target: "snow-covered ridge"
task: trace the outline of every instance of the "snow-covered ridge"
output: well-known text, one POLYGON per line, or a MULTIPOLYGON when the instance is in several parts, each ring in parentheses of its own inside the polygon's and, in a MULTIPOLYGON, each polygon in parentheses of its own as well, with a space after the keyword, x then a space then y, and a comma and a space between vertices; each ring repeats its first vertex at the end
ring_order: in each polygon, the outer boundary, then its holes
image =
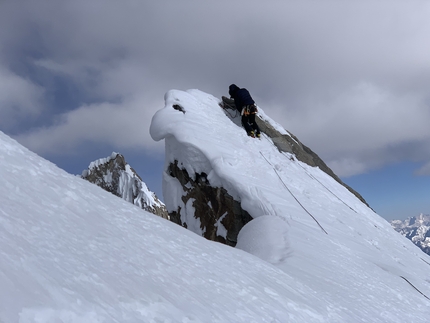
POLYGON ((227 323, 270 322, 321 322, 330 318, 313 305, 319 300, 310 288, 295 281, 291 276, 246 252, 208 241, 176 225, 144 211, 76 176, 69 174, 23 147, 0 131, 0 177, 2 181, 0 188, 0 322, 9 323, 68 323, 201 322, 227 323))
MULTIPOLYGON (((319 311, 331 314, 321 321, 334 322, 403 322, 411 320, 426 322, 430 307, 429 257, 421 252, 409 241, 393 230, 389 224, 332 177, 318 168, 299 161, 294 154, 281 152, 267 135, 263 135, 261 140, 248 137, 240 124, 227 116, 224 110, 219 107, 220 100, 199 90, 178 91, 173 89, 165 95, 165 107, 155 114, 151 124, 150 133, 154 140, 164 140, 166 149, 166 165, 163 177, 163 194, 169 212, 175 213, 182 224, 197 234, 205 235, 210 228, 205 221, 204 212, 208 209, 203 207, 207 197, 200 193, 209 192, 216 194, 224 190, 254 219, 244 226, 238 237, 237 246, 271 263, 290 275, 298 282, 312 289, 319 299, 315 306, 319 311), (196 187, 204 188, 199 192, 196 187)), ((225 215, 221 212, 215 211, 210 214, 225 215)), ((220 223, 226 226, 225 217, 220 223)))
POLYGON ((146 184, 134 170, 125 160, 124 156, 118 153, 113 152, 109 157, 99 159, 90 163, 87 170, 82 171, 82 178, 87 180, 120 197, 131 203, 136 205, 145 210, 163 217, 168 218, 164 203, 159 200, 155 193, 149 190, 146 184))
MULTIPOLYGON (((178 167, 208 171, 189 174, 197 183, 218 184, 241 200, 240 204, 256 217, 245 226, 239 235, 238 245, 243 251, 206 240, 191 232, 142 210, 80 178, 69 174, 31 152, 0 132, 0 206, 0 322, 23 323, 48 322, 81 323, 148 322, 215 323, 282 322, 379 323, 428 322, 430 286, 429 273, 430 259, 335 180, 317 168, 308 166, 277 150, 266 137, 262 141, 245 136, 243 130, 224 116, 217 99, 205 93, 195 90, 186 92, 168 92, 166 106, 153 120, 161 129, 151 129, 156 134, 165 134, 168 157, 177 160, 178 167), (297 201, 301 203, 319 222, 327 233, 323 231, 297 201), (173 109, 169 102, 180 105, 186 113, 173 109), (162 114, 164 121, 157 119, 162 114)), ((187 192, 177 178, 166 172, 164 184, 172 205, 178 205, 187 192)), ((189 199, 186 215, 192 219, 194 203, 189 199)))

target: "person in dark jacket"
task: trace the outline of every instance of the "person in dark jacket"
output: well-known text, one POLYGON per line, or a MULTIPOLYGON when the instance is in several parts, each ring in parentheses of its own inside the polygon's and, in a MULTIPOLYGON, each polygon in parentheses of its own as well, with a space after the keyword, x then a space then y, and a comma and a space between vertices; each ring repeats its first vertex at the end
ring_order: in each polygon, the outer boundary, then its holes
POLYGON ((252 137, 260 137, 260 130, 255 120, 255 116, 257 109, 255 102, 252 98, 248 90, 244 88, 240 88, 234 84, 229 85, 229 94, 231 98, 233 98, 237 109, 241 114, 241 121, 248 135, 252 137))

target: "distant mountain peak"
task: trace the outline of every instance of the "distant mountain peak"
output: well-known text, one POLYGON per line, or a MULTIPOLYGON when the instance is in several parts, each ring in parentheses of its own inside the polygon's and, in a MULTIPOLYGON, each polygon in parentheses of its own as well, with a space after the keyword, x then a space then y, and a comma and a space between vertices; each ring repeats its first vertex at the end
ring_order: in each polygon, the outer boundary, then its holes
POLYGON ((404 236, 409 239, 422 250, 426 253, 430 255, 430 215, 422 213, 417 216, 410 217, 403 221, 401 220, 394 220, 390 222, 393 228, 404 236))
POLYGON ((160 201, 154 192, 150 191, 145 183, 137 173, 125 160, 124 156, 118 153, 114 152, 108 157, 99 159, 90 163, 87 169, 83 171, 81 177, 123 199, 138 206, 147 211, 160 216, 164 218, 168 218, 167 211, 164 203, 160 201))

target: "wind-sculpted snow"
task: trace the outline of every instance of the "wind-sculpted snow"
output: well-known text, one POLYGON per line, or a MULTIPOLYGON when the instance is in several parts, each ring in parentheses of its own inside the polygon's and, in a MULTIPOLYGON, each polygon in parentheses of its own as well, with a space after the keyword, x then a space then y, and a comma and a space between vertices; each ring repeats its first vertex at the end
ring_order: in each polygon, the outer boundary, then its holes
POLYGON ((318 299, 311 288, 302 284, 283 271, 242 251, 206 240, 187 230, 138 208, 127 202, 76 176, 70 175, 26 149, 0 132, 0 177, 2 182, 0 192, 0 323, 20 323, 171 322, 302 322, 324 322, 332 315, 318 299))
MULTIPOLYGON (((190 177, 205 173, 211 186, 224 187, 254 219, 239 232, 238 247, 251 253, 273 264, 294 279, 298 284, 311 290, 318 300, 312 306, 324 322, 427 322, 430 311, 430 258, 419 251, 413 244, 393 230, 390 225, 344 187, 317 167, 312 167, 297 160, 294 155, 280 152, 269 138, 263 135, 261 140, 248 137, 237 119, 231 118, 219 106, 219 99, 198 90, 178 91, 173 89, 165 95, 166 106, 156 113, 152 121, 150 132, 155 141, 165 139, 166 153, 166 170, 164 174, 163 193, 168 211, 181 210, 181 216, 186 219, 188 228, 201 235, 205 229, 198 218, 193 224, 193 203, 184 203, 182 198, 185 193, 178 180, 169 174, 168 166, 176 161, 179 167, 186 170, 190 177)), ((276 123, 265 115, 263 109, 259 106, 260 113, 267 122, 276 123)), ((279 129, 281 125, 273 124, 274 128, 279 129)))
MULTIPOLYGON (((76 176, 70 175, 20 145, 0 132, 0 323, 46 323, 208 322, 279 322, 427 322, 430 311, 430 259, 354 196, 325 173, 291 159, 291 155, 281 154, 266 137, 261 140, 248 138, 240 127, 231 121, 218 106, 218 99, 194 89, 188 92, 172 91, 166 97, 166 107, 154 117, 150 134, 159 139, 166 138, 166 163, 178 159, 178 165, 188 169, 190 176, 204 171, 211 184, 224 187, 255 218, 242 229, 238 244, 242 250, 206 240, 191 231, 144 211, 129 203, 76 176), (323 231, 309 214, 313 215, 327 233, 323 231)), ((177 180, 165 173, 164 191, 171 207, 180 204, 183 191, 177 180)), ((186 213, 191 219, 193 207, 191 202, 186 213)))

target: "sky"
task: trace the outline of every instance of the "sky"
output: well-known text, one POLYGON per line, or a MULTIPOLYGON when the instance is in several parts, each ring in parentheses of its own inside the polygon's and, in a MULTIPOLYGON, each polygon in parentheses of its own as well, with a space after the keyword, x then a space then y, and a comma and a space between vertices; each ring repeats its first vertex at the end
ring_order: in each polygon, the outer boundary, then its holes
POLYGON ((164 94, 171 89, 199 89, 218 97, 227 94, 231 82, 248 89, 257 103, 269 115, 315 152, 347 183, 359 192, 380 215, 387 219, 403 218, 430 212, 430 126, 430 95, 428 91, 430 80, 430 44, 427 40, 430 32, 430 4, 426 1, 263 1, 87 1, 60 2, 52 0, 28 1, 3 0, 0 4, 0 129, 33 151, 73 174, 80 174, 95 159, 108 157, 113 151, 121 153, 155 193, 161 197, 161 174, 164 162, 164 144, 150 139, 149 126, 156 111, 164 107, 164 94))

